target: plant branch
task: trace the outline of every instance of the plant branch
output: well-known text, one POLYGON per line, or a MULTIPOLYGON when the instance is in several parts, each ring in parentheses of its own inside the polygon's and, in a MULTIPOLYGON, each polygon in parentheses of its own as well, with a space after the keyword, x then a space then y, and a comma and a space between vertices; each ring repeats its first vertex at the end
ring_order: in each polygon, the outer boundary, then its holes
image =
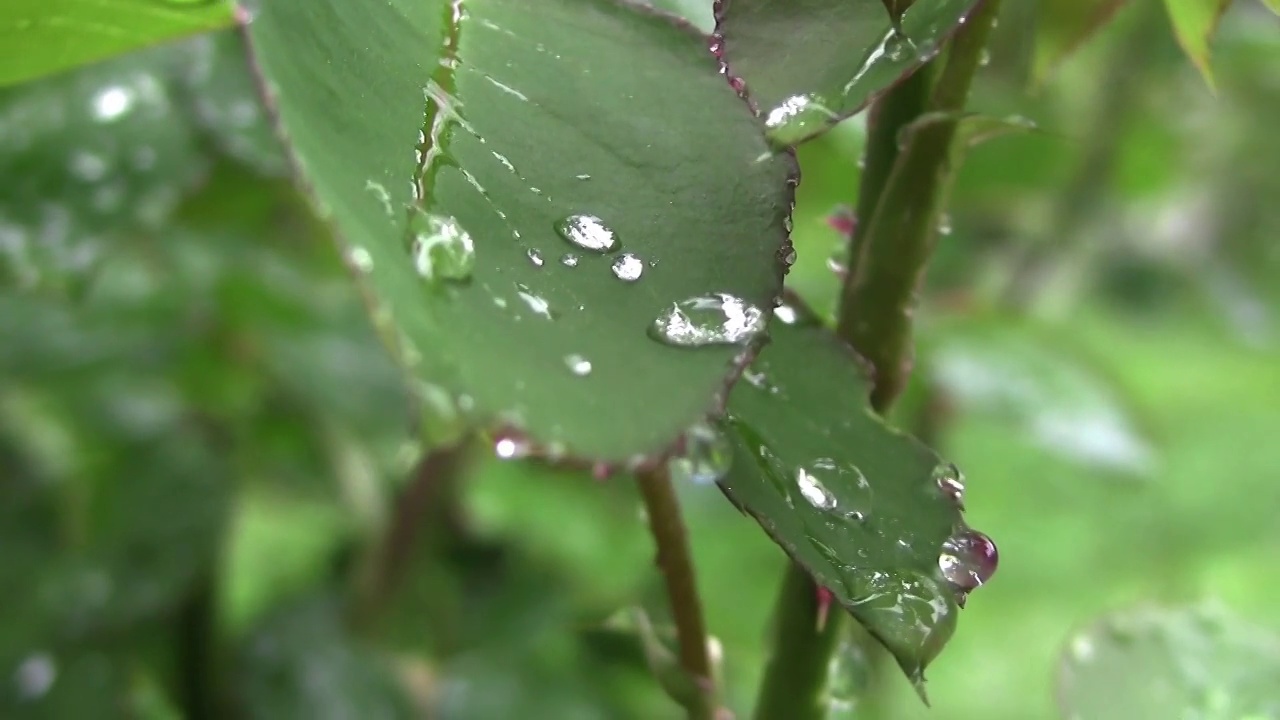
MULTIPOLYGON (((843 291, 837 332, 871 363, 875 373, 872 406, 879 412, 886 410, 904 389, 912 367, 912 322, 917 292, 936 240, 938 219, 953 173, 951 148, 957 125, 957 114, 964 109, 970 86, 999 6, 998 0, 985 0, 956 34, 926 110, 940 118, 920 125, 903 125, 894 130, 883 122, 876 143, 898 142, 901 132, 909 136, 874 203, 875 210, 869 220, 859 217, 860 233, 843 291)), ((863 198, 879 189, 863 185, 863 198)))
POLYGON ((674 698, 686 707, 690 720, 712 720, 715 706, 712 668, 708 647, 706 626, 697 589, 690 549, 676 494, 666 467, 639 472, 637 477, 648 519, 649 527, 657 548, 657 563, 663 575, 669 602, 676 627, 680 665, 693 681, 696 690, 687 696, 674 698))
POLYGON ((843 612, 832 612, 821 622, 817 590, 807 571, 795 563, 788 563, 775 608, 774 627, 770 658, 766 666, 754 716, 755 720, 823 720, 829 714, 826 694, 829 674, 828 665, 837 647, 843 620, 843 612))

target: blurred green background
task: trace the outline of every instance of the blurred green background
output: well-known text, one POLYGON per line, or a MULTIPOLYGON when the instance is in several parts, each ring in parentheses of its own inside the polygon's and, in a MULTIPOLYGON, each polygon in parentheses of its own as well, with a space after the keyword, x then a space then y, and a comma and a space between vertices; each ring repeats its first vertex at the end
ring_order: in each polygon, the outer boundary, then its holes
MULTIPOLYGON (((678 718, 649 675, 626 608, 643 608, 664 635, 666 610, 637 498, 626 477, 608 480, 497 461, 485 447, 471 447, 461 482, 441 487, 414 482, 421 420, 333 247, 287 179, 286 163, 254 95, 236 36, 227 33, 146 51, 0 92, 0 621, 0 718, 678 718)), ((932 710, 920 704, 905 679, 877 671, 863 717, 1052 719, 1058 659, 1073 633, 1103 613, 1143 603, 1219 602, 1241 616, 1275 628, 1280 548, 1280 355, 1276 345, 1280 236, 1280 23, 1257 3, 1236 2, 1214 42, 1214 92, 1179 52, 1154 4, 1135 3, 1037 88, 1029 80, 1025 5, 1011 2, 970 105, 979 112, 1030 117, 1041 129, 972 147, 955 191, 921 311, 915 385, 896 417, 965 470, 969 522, 1000 543, 1000 573, 972 597, 954 640, 928 673, 932 710)), ((756 689, 783 554, 713 486, 682 486, 710 628, 721 644, 728 704, 745 717, 756 689)), ((829 310, 838 291, 841 236, 829 219, 856 198, 861 118, 799 149, 803 176, 793 234, 801 258, 787 282, 817 307, 829 310)))

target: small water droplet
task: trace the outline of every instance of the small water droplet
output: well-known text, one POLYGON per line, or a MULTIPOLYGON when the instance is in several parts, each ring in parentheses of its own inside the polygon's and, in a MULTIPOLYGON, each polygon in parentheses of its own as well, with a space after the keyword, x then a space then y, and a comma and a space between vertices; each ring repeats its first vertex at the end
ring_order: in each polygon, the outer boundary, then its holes
POLYGON ((372 271, 374 263, 371 255, 365 247, 358 245, 353 245, 348 248, 346 252, 346 259, 349 266, 358 272, 365 273, 372 271))
POLYGON ((525 437, 517 433, 509 432, 499 435, 495 440, 494 449, 497 457, 504 460, 526 458, 532 451, 531 445, 525 437))
POLYGON ((542 267, 544 264, 544 259, 538 250, 533 248, 529 248, 526 253, 529 260, 537 267, 542 267))
POLYGON ((785 324, 790 325, 794 325, 798 319, 798 315, 796 309, 790 305, 782 304, 775 308, 773 312, 775 318, 785 324))
POLYGON ((547 300, 536 294, 526 285, 517 283, 517 294, 530 310, 542 317, 549 320, 555 319, 555 316, 547 300))
POLYGON ((998 552, 995 544, 985 534, 972 530, 965 530, 949 538, 944 542, 938 560, 938 564, 943 576, 954 586, 966 592, 982 585, 994 575, 998 565, 998 552))
POLYGON ((561 264, 567 267, 576 267, 579 263, 580 257, 572 253, 565 253, 560 259, 561 264))
POLYGON ((950 235, 952 231, 952 224, 950 215, 947 213, 942 213, 939 218, 937 228, 938 232, 943 236, 950 235))
POLYGON ((583 173, 584 174, 579 174, 575 175, 576 179, 585 181, 591 179, 592 175, 583 173))
POLYGON ((673 479, 678 482, 686 481, 698 484, 710 484, 718 481, 725 476, 731 467, 732 449, 728 437, 722 429, 702 421, 687 430, 683 454, 670 459, 668 466, 673 479))
POLYGON ((782 246, 777 252, 776 257, 780 263, 789 268, 794 264, 797 258, 797 253, 794 247, 788 243, 782 246))
POLYGON ((965 480, 963 474, 953 463, 941 463, 933 469, 931 477, 938 490, 946 497, 952 500, 959 507, 963 510, 964 504, 965 480))
POLYGON ((837 504, 837 499, 810 470, 801 467, 796 473, 796 482, 802 496, 807 501, 814 507, 821 510, 833 510, 837 504))
POLYGON ((581 377, 587 376, 592 372, 593 366, 590 360, 579 354, 568 354, 564 359, 566 365, 574 375, 581 377))
POLYGON ((415 208, 409 219, 410 247, 415 267, 419 275, 428 281, 443 280, 460 281, 470 278, 476 261, 473 239, 455 218, 426 212, 415 208))
POLYGON ((628 252, 621 255, 616 258, 611 265, 611 269, 614 275, 619 279, 628 282, 634 282, 640 278, 644 269, 644 263, 637 255, 628 252))
POLYGON ((648 333, 651 338, 668 345, 680 347, 699 347, 713 345, 740 344, 749 342, 763 331, 766 325, 765 314, 753 305, 728 293, 712 293, 674 303, 650 324, 648 333))
POLYGON ((602 254, 613 252, 620 248, 620 242, 615 232, 596 216, 581 214, 577 214, 568 217, 556 224, 556 231, 567 241, 580 249, 602 254))

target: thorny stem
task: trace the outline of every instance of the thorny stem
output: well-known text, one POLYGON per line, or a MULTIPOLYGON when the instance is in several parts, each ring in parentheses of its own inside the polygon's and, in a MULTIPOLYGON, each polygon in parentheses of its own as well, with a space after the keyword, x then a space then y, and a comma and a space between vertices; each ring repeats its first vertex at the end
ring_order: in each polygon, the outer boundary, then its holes
POLYGON ((712 720, 716 708, 712 666, 708 649, 708 638, 697 587, 687 535, 670 475, 665 466, 640 472, 637 476, 651 533, 657 548, 657 563, 662 573, 676 630, 680 665, 693 681, 697 690, 686 697, 674 698, 684 705, 690 720, 712 720))
MULTIPOLYGON (((957 126, 953 115, 964 109, 972 79, 999 9, 999 0, 984 0, 956 33, 941 72, 928 63, 877 101, 871 111, 867 152, 858 204, 858 229, 851 243, 851 260, 842 295, 837 332, 871 363, 875 374, 871 406, 883 415, 904 389, 911 369, 911 321, 917 289, 933 247, 937 223, 952 173, 951 148, 957 126), (944 119, 914 128, 907 147, 899 149, 899 135, 924 113, 940 113, 944 119)), ((838 645, 839 613, 832 613, 820 627, 816 585, 803 569, 792 563, 786 573, 776 608, 777 632, 755 716, 756 720, 822 720, 828 712, 826 692, 829 664, 838 645)))

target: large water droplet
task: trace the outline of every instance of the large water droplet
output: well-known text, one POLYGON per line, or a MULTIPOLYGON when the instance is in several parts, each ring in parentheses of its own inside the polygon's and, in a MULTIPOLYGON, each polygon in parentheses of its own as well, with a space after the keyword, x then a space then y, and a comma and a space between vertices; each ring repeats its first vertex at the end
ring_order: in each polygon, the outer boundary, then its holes
POLYGON ((615 232, 605 224, 603 220, 595 216, 582 214, 578 214, 567 217, 556 224, 556 230, 564 239, 579 248, 593 252, 603 254, 615 251, 620 248, 620 242, 615 232))
POLYGON ((428 280, 448 280, 457 281, 469 279, 475 266, 476 257, 472 238, 455 218, 415 209, 411 214, 409 222, 410 248, 415 267, 419 275, 428 280))
POLYGON ((611 265, 611 269, 614 275, 621 280, 628 282, 634 282, 640 278, 644 269, 644 263, 637 255, 628 252, 621 255, 616 258, 611 265))
POLYGON ((811 470, 801 467, 796 473, 796 482, 802 496, 807 501, 814 507, 821 510, 831 510, 836 508, 837 500, 834 494, 828 490, 811 470))
POLYGON ((760 309, 741 299, 726 293, 712 293, 674 303, 650 324, 648 331, 650 337, 667 345, 682 347, 699 347, 713 345, 740 344, 749 342, 765 329, 766 317, 760 309))
POLYGON ((684 453, 670 460, 668 466, 673 479, 678 482, 685 481, 701 484, 709 484, 719 481, 730 469, 732 457, 732 448, 728 438, 722 429, 707 423, 698 423, 686 431, 684 453))
POLYGON ((963 473, 952 463, 941 463, 935 467, 932 473, 932 479, 938 490, 946 497, 953 501, 959 507, 963 510, 965 486, 963 473))
POLYGON ((574 375, 581 377, 587 376, 592 372, 593 366, 590 360, 579 354, 568 354, 564 359, 566 365, 574 375))
POLYGON ((966 530, 947 539, 943 544, 938 560, 938 564, 943 576, 954 586, 966 592, 982 585, 994 575, 998 564, 998 551, 993 541, 982 533, 972 530, 966 530))

